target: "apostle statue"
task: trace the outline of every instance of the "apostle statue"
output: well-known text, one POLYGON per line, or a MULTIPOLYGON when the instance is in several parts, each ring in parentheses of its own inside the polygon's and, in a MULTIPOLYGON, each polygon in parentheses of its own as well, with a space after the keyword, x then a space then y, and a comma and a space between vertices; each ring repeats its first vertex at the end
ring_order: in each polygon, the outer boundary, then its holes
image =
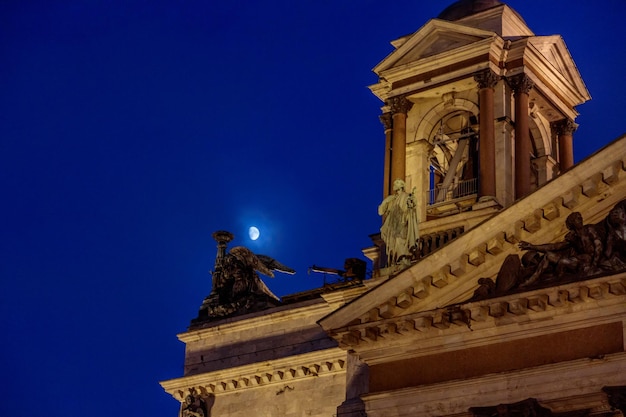
POLYGON ((418 220, 417 209, 413 192, 408 194, 405 190, 405 182, 400 179, 396 179, 393 184, 393 194, 385 198, 378 208, 378 214, 383 216, 383 224, 381 228, 381 237, 386 246, 387 264, 391 265, 410 261, 411 255, 411 251, 416 247, 419 236, 418 229, 418 220))

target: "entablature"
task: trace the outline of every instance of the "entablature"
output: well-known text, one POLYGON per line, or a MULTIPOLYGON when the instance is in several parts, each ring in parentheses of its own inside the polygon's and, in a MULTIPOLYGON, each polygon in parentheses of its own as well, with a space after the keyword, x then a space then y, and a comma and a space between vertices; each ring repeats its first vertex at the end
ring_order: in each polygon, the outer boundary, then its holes
POLYGON ((338 348, 333 348, 284 358, 211 372, 163 381, 160 384, 167 392, 180 401, 186 397, 191 389, 203 395, 215 395, 233 393, 243 390, 269 386, 309 378, 317 378, 345 372, 346 358, 346 352, 338 348))
POLYGON ((370 365, 499 343, 525 339, 553 333, 619 322, 620 329, 626 327, 626 272, 619 274, 480 301, 468 303, 361 324, 350 325, 334 331, 332 335, 344 348, 353 350, 370 365))

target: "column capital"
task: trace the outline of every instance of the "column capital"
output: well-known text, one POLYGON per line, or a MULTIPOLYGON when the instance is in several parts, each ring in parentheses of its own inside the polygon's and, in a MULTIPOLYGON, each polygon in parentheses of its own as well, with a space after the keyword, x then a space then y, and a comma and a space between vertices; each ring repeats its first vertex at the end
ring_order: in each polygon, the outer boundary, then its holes
POLYGON ((489 69, 474 74, 474 79, 478 84, 479 89, 487 88, 494 88, 497 84, 500 78, 499 76, 489 69))
POLYGON ((407 114, 414 104, 408 100, 405 96, 398 96, 390 98, 387 102, 391 109, 391 113, 394 115, 398 113, 407 114))
POLYGON ((392 127, 392 116, 390 112, 386 112, 388 113, 384 113, 378 117, 380 121, 383 125, 385 131, 390 130, 392 127))
POLYGON ((527 74, 523 73, 508 78, 508 81, 515 94, 521 93, 528 94, 535 84, 528 76, 527 74))
POLYGON ((552 125, 558 135, 570 135, 574 133, 579 126, 573 121, 569 119, 564 119, 553 123, 552 125))

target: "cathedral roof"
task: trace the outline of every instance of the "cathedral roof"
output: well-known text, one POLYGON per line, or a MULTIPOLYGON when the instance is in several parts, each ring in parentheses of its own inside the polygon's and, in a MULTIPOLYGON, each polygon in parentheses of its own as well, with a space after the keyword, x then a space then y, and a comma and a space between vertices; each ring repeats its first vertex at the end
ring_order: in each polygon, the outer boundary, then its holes
POLYGON ((503 2, 496 0, 459 0, 449 6, 438 15, 438 18, 443 20, 454 21, 504 4, 503 2))

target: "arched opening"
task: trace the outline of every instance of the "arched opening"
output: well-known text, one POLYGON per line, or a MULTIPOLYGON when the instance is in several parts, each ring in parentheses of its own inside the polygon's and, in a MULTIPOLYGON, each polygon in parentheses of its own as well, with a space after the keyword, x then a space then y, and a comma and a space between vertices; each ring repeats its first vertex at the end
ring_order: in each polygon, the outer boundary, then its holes
POLYGON ((451 201, 469 195, 476 194, 477 190, 478 166, 478 124, 476 116, 467 110, 455 110, 442 117, 435 125, 431 131, 428 138, 433 147, 430 157, 430 190, 428 198, 429 205, 451 201))

